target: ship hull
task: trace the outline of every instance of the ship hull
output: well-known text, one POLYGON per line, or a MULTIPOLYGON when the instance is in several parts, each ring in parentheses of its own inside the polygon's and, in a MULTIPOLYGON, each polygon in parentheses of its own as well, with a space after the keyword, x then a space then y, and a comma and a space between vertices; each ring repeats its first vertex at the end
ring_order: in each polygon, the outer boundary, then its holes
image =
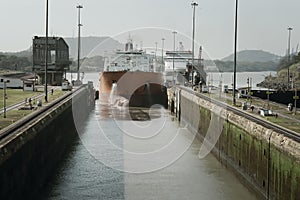
POLYGON ((129 107, 150 107, 156 104, 161 105, 166 108, 168 100, 167 95, 167 90, 163 83, 163 76, 161 73, 149 72, 143 72, 139 71, 133 72, 119 71, 117 72, 101 72, 100 75, 99 95, 107 98, 110 96, 113 89, 113 83, 117 84, 117 88, 114 95, 117 95, 126 98, 129 102, 129 107))

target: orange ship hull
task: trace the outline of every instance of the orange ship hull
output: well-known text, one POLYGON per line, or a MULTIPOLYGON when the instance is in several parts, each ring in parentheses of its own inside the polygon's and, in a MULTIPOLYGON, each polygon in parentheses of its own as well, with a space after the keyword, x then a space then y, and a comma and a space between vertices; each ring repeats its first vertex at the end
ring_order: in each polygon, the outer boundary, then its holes
POLYGON ((161 73, 134 71, 136 72, 119 71, 117 72, 101 72, 100 75, 99 96, 109 96, 112 90, 113 83, 116 83, 117 87, 116 94, 129 100, 129 107, 150 107, 155 104, 159 104, 167 108, 167 90, 163 83, 163 78, 161 73))

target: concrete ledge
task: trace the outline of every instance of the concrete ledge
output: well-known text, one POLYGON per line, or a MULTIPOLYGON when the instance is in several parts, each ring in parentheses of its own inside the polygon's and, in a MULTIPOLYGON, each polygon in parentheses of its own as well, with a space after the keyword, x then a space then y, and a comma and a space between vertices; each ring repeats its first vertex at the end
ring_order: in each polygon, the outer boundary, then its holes
MULTIPOLYGON (((41 114, 40 118, 25 126, 17 130, 2 142, 1 140, 0 153, 0 199, 38 199, 39 191, 47 182, 47 181, 64 155, 66 151, 77 137, 77 133, 73 118, 72 104, 80 103, 82 109, 88 110, 88 100, 91 92, 85 89, 75 95, 75 98, 62 101, 48 111, 41 114)), ((89 113, 87 112, 82 112, 81 119, 84 120, 89 113)))
POLYGON ((218 141, 213 150, 213 154, 219 159, 221 163, 231 169, 248 185, 250 185, 260 198, 280 199, 297 199, 300 189, 300 144, 297 142, 274 131, 227 110, 197 96, 190 92, 178 89, 174 89, 168 93, 170 99, 172 99, 177 107, 174 108, 174 113, 179 113, 183 120, 187 121, 198 134, 203 139, 209 129, 209 125, 212 120, 218 120, 218 122, 223 123, 223 129, 218 141))

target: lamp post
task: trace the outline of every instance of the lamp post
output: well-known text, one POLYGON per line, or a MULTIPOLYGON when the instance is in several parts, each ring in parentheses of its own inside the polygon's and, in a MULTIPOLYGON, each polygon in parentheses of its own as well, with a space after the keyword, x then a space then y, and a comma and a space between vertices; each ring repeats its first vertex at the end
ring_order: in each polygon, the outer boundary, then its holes
POLYGON ((6 90, 6 83, 8 83, 11 81, 7 80, 1 79, 1 82, 3 82, 3 95, 4 93, 3 98, 3 103, 4 101, 3 106, 3 117, 6 118, 6 101, 7 97, 6 90))
POLYGON ((77 81, 79 85, 80 79, 79 69, 80 67, 80 56, 81 40, 81 34, 80 36, 81 31, 81 27, 82 25, 80 21, 80 9, 84 7, 82 5, 78 5, 76 8, 78 9, 78 52, 77 63, 78 61, 77 65, 78 63, 77 70, 77 81))
POLYGON ((48 62, 48 8, 49 8, 48 4, 48 0, 46 0, 46 30, 45 45, 45 90, 44 88, 45 92, 45 102, 48 102, 48 98, 47 85, 47 78, 48 62))
POLYGON ((250 77, 250 87, 249 91, 250 99, 250 105, 252 105, 252 94, 253 96, 252 87, 252 77, 250 77))
POLYGON ((199 5, 195 2, 192 2, 191 4, 193 8, 193 20, 192 35, 192 75, 191 79, 192 85, 193 87, 194 77, 193 79, 194 67, 194 48, 195 32, 195 10, 196 6, 197 6, 199 5))
POLYGON ((299 98, 299 96, 297 94, 296 76, 294 74, 294 85, 293 83, 294 87, 294 98, 293 96, 294 100, 294 108, 295 106, 294 111, 294 115, 296 115, 297 111, 297 101, 299 98))
POLYGON ((236 103, 236 90, 235 92, 236 88, 236 73, 237 57, 237 27, 238 19, 237 21, 238 9, 238 0, 236 0, 235 17, 235 30, 234 47, 234 68, 233 72, 234 70, 233 81, 233 104, 235 107, 236 103))
POLYGON ((154 58, 153 67, 152 71, 157 71, 157 66, 158 68, 157 63, 157 47, 158 43, 156 41, 155 43, 155 49, 154 58))
POLYGON ((3 84, 4 93, 3 98, 4 96, 4 102, 3 106, 4 106, 3 110, 4 114, 3 115, 5 119, 6 117, 6 81, 4 81, 3 84))
POLYGON ((164 49, 164 44, 165 38, 160 39, 162 40, 162 65, 164 62, 164 57, 163 59, 164 49))
MULTIPOLYGON (((290 62, 290 51, 291 35, 291 31, 294 29, 290 27, 287 28, 288 32, 288 53, 287 51, 288 57, 288 65, 291 63, 290 62)), ((289 66, 288 66, 287 70, 287 87, 289 90, 290 86, 290 79, 289 66)))
POLYGON ((249 101, 250 89, 250 79, 248 76, 247 81, 247 103, 249 101))
POLYGON ((174 36, 173 37, 173 71, 172 82, 174 86, 175 84, 175 78, 174 80, 175 72, 175 68, 174 70, 175 66, 174 58, 175 54, 175 37, 177 33, 178 32, 174 31, 172 32, 174 36))
POLYGON ((158 43, 156 41, 155 43, 155 61, 156 59, 157 47, 158 43))
POLYGON ((299 98, 299 96, 297 96, 297 90, 295 87, 295 92, 294 101, 295 107, 294 112, 295 116, 297 112, 297 101, 299 98))

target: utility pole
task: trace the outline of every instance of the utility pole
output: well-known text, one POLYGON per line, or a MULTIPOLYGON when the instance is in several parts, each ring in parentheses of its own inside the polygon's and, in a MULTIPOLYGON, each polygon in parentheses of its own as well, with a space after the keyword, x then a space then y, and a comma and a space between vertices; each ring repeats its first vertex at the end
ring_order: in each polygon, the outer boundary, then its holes
POLYGON ((77 63, 78 61, 77 65, 78 63, 77 70, 77 83, 80 84, 80 76, 79 72, 80 64, 80 57, 81 41, 81 34, 80 36, 81 31, 81 27, 82 25, 80 21, 80 9, 84 7, 82 5, 78 5, 76 8, 78 9, 78 54, 77 63))
POLYGON ((8 83, 11 81, 7 80, 1 79, 1 82, 3 82, 3 93, 4 91, 3 100, 3 117, 6 118, 6 101, 7 97, 6 88, 6 83, 8 83))
POLYGON ((156 62, 156 58, 157 48, 157 44, 159 43, 155 42, 156 47, 155 48, 155 60, 156 62))
POLYGON ((238 21, 237 17, 238 13, 238 0, 236 0, 235 17, 235 31, 234 48, 234 68, 233 72, 234 70, 233 83, 233 104, 235 107, 236 103, 236 90, 235 92, 236 88, 236 73, 237 57, 237 25, 238 21))
POLYGON ((48 98, 47 85, 47 78, 48 62, 48 6, 49 8, 48 4, 48 0, 46 0, 46 31, 45 46, 45 79, 44 77, 45 81, 45 102, 48 102, 48 98))
POLYGON ((299 96, 297 94, 297 90, 296 79, 296 75, 294 75, 294 93, 295 91, 294 100, 294 106, 295 108, 294 111, 295 116, 297 112, 297 101, 299 98, 299 96))
POLYGON ((163 59, 164 55, 163 57, 164 53, 164 44, 165 38, 162 38, 162 64, 164 64, 164 57, 163 59))
POLYGON ((249 101, 250 89, 250 79, 248 76, 247 81, 247 103, 249 101))
POLYGON ((219 81, 219 98, 221 98, 222 88, 222 73, 221 73, 219 81))
POLYGON ((290 58, 290 51, 291 35, 291 31, 294 29, 290 27, 287 28, 287 29, 289 33, 288 34, 288 53, 287 51, 288 55, 288 61, 287 76, 288 76, 287 79, 288 83, 287 81, 287 89, 291 88, 290 87, 290 74, 289 70, 290 58))
POLYGON ((4 115, 3 115, 5 119, 6 117, 6 81, 3 82, 4 86, 3 84, 4 94, 4 102, 3 106, 4 104, 4 110, 3 108, 4 115))
POLYGON ((252 87, 252 77, 250 77, 250 94, 249 92, 250 96, 250 105, 252 105, 252 94, 253 96, 252 87))
POLYGON ((173 71, 172 82, 174 86, 175 84, 175 77, 174 79, 175 73, 175 65, 174 60, 175 52, 176 48, 175 50, 175 45, 176 41, 175 43, 175 37, 177 33, 178 32, 174 31, 172 32, 174 36, 173 41, 174 42, 173 47, 173 71))
POLYGON ((194 83, 193 77, 194 75, 194 48, 195 32, 195 10, 196 6, 197 6, 199 5, 195 2, 193 2, 191 3, 193 10, 193 20, 192 35, 192 78, 191 76, 192 88, 194 83))

